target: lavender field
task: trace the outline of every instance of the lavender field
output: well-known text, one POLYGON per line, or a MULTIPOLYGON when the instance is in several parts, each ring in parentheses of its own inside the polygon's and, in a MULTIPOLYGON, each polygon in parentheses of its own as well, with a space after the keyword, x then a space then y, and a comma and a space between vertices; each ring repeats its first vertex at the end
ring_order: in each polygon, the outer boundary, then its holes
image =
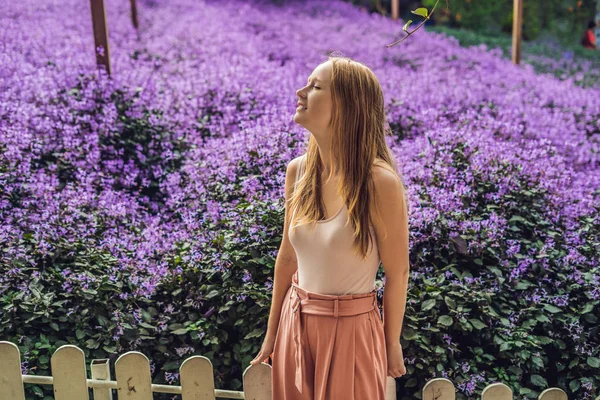
MULTIPOLYGON (((407 375, 397 379, 398 399, 418 399, 425 381, 444 376, 456 384, 458 399, 477 399, 487 384, 504 381, 519 399, 536 398, 546 387, 561 387, 573 399, 595 399, 600 393, 600 88, 575 86, 576 78, 558 79, 551 74, 537 75, 530 65, 516 66, 484 46, 462 48, 455 39, 422 29, 397 46, 384 48, 402 36, 403 22, 369 14, 341 1, 291 1, 283 7, 259 0, 138 0, 140 31, 133 29, 128 1, 106 0, 112 76, 96 68, 89 1, 61 0, 0 1, 0 221, 0 339, 20 344, 25 374, 50 375, 49 358, 57 347, 70 342, 86 350, 86 358, 112 358, 135 349, 151 358, 153 383, 178 382, 179 363, 193 354, 205 355, 214 363, 217 388, 241 390, 241 375, 261 346, 269 309, 274 265, 282 235, 284 208, 283 190, 287 163, 302 154, 310 133, 292 120, 296 107, 296 93, 319 62, 333 50, 367 64, 378 76, 386 97, 388 119, 393 135, 388 138, 409 195, 411 277, 402 335, 407 375)), ((52 396, 51 387, 27 385, 29 398, 52 396)), ((385 280, 381 265, 377 281, 381 297, 385 280)))

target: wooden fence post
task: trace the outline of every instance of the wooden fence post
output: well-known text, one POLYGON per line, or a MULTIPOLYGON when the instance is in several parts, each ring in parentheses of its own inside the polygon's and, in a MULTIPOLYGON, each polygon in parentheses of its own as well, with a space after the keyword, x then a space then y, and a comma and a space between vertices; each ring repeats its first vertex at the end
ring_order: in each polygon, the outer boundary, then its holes
POLYGON ((25 399, 25 393, 22 378, 20 352, 18 346, 10 342, 2 341, 0 345, 0 398, 8 400, 18 400, 25 399))
POLYGON ((392 5, 392 20, 396 21, 399 17, 399 0, 392 0, 391 7, 392 5))
POLYGON ((514 64, 519 64, 521 57, 522 31, 523 0, 514 0, 513 11, 513 19, 512 42, 512 60, 514 64))
POLYGON ((55 400, 84 399, 88 399, 87 375, 84 351, 73 345, 62 345, 55 351, 51 357, 51 367, 53 382, 54 396, 55 400))
MULTIPOLYGON (((90 364, 91 378, 96 380, 109 381, 111 380, 110 374, 110 370, 109 359, 93 359, 90 364)), ((102 387, 103 388, 94 387, 92 388, 93 396, 94 400, 113 400, 112 391, 110 388, 102 387)))
POLYGON ((138 21, 137 11, 136 0, 130 0, 131 10, 131 15, 132 23, 135 29, 137 30, 139 26, 138 21))
POLYGON ((111 76, 110 56, 107 27, 106 22, 106 15, 105 11, 104 0, 90 0, 92 17, 95 46, 96 61, 97 65, 102 65, 106 68, 107 74, 111 76))
POLYGON ((434 378, 426 383, 422 390, 422 400, 455 400, 455 387, 452 382, 448 379, 444 378, 434 378))

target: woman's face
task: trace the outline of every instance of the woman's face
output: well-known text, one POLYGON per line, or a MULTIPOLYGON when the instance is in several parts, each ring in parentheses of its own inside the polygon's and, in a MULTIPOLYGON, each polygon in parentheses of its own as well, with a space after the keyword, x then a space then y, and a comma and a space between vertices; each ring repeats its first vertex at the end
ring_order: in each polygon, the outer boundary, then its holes
POLYGON ((330 88, 330 82, 332 71, 331 61, 318 65, 313 72, 308 78, 308 83, 301 89, 296 92, 298 101, 301 105, 297 107, 293 120, 303 126, 318 138, 322 138, 326 134, 331 118, 332 104, 330 88))

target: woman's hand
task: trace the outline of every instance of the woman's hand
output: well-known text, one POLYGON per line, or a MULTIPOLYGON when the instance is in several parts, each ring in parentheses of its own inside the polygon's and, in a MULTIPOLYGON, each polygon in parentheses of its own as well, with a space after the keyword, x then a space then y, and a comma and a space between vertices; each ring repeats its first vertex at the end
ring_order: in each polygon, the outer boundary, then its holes
POLYGON ((274 347, 275 341, 275 335, 270 335, 268 334, 265 338, 262 345, 261 349, 257 356, 250 362, 251 365, 255 365, 263 361, 268 363, 268 358, 272 355, 274 347))
POLYGON ((403 351, 400 343, 396 342, 398 343, 386 344, 387 359, 388 363, 388 368, 387 375, 395 378, 400 377, 406 374, 406 369, 404 363, 403 351))

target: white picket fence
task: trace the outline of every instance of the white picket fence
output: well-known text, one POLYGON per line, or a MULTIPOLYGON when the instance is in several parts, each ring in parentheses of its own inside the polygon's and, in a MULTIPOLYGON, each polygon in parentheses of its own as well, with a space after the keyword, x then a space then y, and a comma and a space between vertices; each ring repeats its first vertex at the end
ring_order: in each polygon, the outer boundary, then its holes
MULTIPOLYGON (((202 356, 192 356, 183 361, 179 369, 181 386, 157 384, 151 382, 150 366, 149 359, 141 352, 131 351, 120 356, 115 362, 116 381, 110 378, 109 359, 96 359, 91 361, 91 379, 87 378, 84 352, 78 347, 71 345, 63 345, 55 351, 51 358, 51 366, 52 376, 21 375, 21 355, 18 347, 10 341, 0 341, 0 400, 25 400, 23 383, 53 385, 55 400, 89 400, 88 388, 92 388, 94 400, 113 400, 113 389, 117 390, 117 398, 131 400, 153 400, 153 393, 165 393, 181 395, 181 400, 213 400, 217 398, 235 399, 271 400, 271 366, 264 364, 249 366, 243 373, 243 392, 215 389, 213 367, 209 359, 202 356)), ((456 391, 452 381, 442 378, 436 378, 427 382, 422 391, 422 400, 454 400, 456 391)), ((503 383, 494 383, 487 386, 481 394, 481 400, 513 400, 512 390, 503 383)), ((537 400, 568 400, 566 393, 558 388, 549 388, 541 393, 537 400)), ((396 386, 394 378, 388 376, 386 384, 386 400, 396 400, 396 386)))

